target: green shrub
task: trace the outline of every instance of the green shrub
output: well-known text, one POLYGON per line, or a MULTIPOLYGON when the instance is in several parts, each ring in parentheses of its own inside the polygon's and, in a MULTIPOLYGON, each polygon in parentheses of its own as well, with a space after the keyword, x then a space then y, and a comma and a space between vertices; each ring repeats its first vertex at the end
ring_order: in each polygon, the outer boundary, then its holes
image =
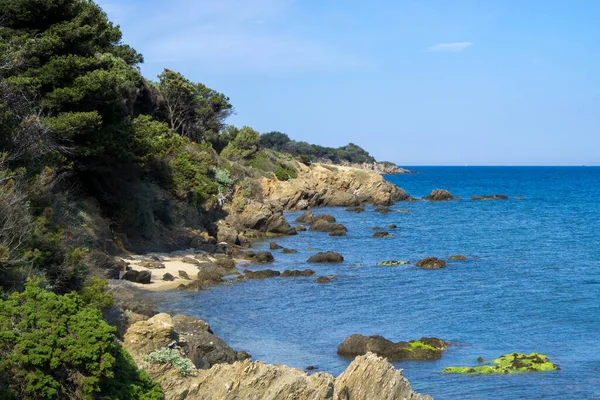
POLYGON ((311 157, 308 155, 303 154, 299 156, 301 162, 306 165, 309 166, 311 165, 311 157))
POLYGON ((0 302, 0 383, 5 382, 0 393, 18 398, 45 399, 70 398, 95 399, 163 399, 161 388, 143 372, 139 371, 127 353, 114 340, 115 330, 104 321, 98 308, 86 305, 80 296, 74 293, 59 295, 42 289, 39 281, 29 279, 24 292, 12 294, 9 298, 0 302))
POLYGON ((216 168, 214 171, 215 179, 219 186, 219 192, 225 192, 227 188, 231 187, 234 183, 233 179, 232 179, 228 170, 219 168, 216 168))
POLYGON ((166 348, 161 348, 146 355, 142 357, 146 361, 154 363, 169 364, 178 370, 181 376, 187 376, 191 374, 195 371, 195 367, 191 360, 183 357, 177 350, 166 348))
POLYGON ((297 173, 296 169, 288 165, 281 163, 280 163, 276 169, 274 173, 278 180, 285 181, 289 180, 294 179, 297 177, 297 173))

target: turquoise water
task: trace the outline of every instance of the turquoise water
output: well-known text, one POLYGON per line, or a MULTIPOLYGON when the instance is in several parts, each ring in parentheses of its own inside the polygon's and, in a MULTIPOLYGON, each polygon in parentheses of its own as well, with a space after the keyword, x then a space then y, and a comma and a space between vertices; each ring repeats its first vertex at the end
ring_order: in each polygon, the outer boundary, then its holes
MULTIPOLYGON (((584 399, 600 397, 600 184, 600 168, 442 167, 417 168, 423 174, 391 176, 387 178, 417 198, 439 187, 467 199, 472 195, 500 193, 510 195, 509 201, 473 201, 398 203, 392 208, 412 211, 382 215, 370 211, 356 215, 340 209, 316 210, 332 214, 349 229, 348 237, 330 237, 325 233, 302 232, 297 236, 278 239, 278 244, 297 249, 300 253, 287 255, 274 251, 276 262, 267 267, 279 270, 313 268, 319 275, 340 274, 340 278, 329 284, 313 284, 314 278, 276 278, 218 287, 200 293, 165 293, 163 310, 198 316, 209 321, 215 333, 237 349, 249 351, 256 360, 302 368, 315 364, 322 371, 339 374, 350 361, 336 356, 336 347, 351 333, 378 334, 395 341, 434 336, 454 343, 440 360, 424 362, 410 361, 396 363, 418 392, 431 394, 436 399, 584 399), (542 352, 561 367, 561 371, 504 376, 466 376, 439 374, 444 367, 477 365, 477 357, 492 359, 508 352, 542 352), (446 257, 460 253, 470 258, 465 262, 450 262, 444 270, 420 270, 411 265, 392 267, 375 267, 376 262, 391 259, 416 261, 425 256, 446 257), (346 261, 340 265, 309 265, 304 261, 317 251, 335 250, 343 254, 346 261), (374 239, 371 227, 398 224, 394 238, 374 239)), ((291 222, 299 213, 288 213, 291 222)), ((268 242, 255 247, 267 250, 268 242)))

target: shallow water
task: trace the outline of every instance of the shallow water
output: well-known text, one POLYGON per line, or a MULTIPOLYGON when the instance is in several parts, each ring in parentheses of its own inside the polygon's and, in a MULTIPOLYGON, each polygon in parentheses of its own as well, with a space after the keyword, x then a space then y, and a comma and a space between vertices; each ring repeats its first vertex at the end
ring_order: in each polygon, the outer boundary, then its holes
MULTIPOLYGON (((600 397, 600 168, 442 167, 417 168, 423 174, 391 176, 387 178, 418 198, 439 186, 467 199, 472 195, 500 193, 510 195, 510 200, 398 203, 392 208, 412 211, 382 215, 370 211, 356 215, 340 209, 321 209, 316 211, 330 213, 349 228, 348 237, 330 237, 325 233, 302 232, 297 236, 278 239, 278 244, 299 250, 298 255, 273 252, 277 261, 269 266, 257 266, 253 269, 315 269, 318 275, 341 274, 330 284, 313 284, 314 278, 276 278, 223 286, 197 293, 163 293, 162 310, 198 316, 209 321, 214 331, 236 349, 249 351, 254 359, 302 368, 315 364, 322 371, 338 374, 351 362, 336 355, 336 347, 351 333, 378 334, 395 341, 434 336, 454 343, 439 361, 397 363, 416 391, 430 394, 436 399, 583 399, 600 397), (504 376, 468 376, 440 374, 444 367, 477 365, 477 357, 492 359, 508 352, 542 352, 561 367, 561 371, 504 376), (465 254, 470 261, 451 261, 445 270, 420 270, 411 265, 376 267, 378 261, 394 259, 416 261, 425 256, 447 257, 454 254, 465 254), (317 251, 336 250, 346 257, 342 265, 310 265, 304 261, 317 251), (371 227, 398 224, 394 238, 374 239, 371 227)), ((256 249, 269 249, 267 242, 257 245, 256 249)), ((288 213, 291 222, 299 213, 288 213)))

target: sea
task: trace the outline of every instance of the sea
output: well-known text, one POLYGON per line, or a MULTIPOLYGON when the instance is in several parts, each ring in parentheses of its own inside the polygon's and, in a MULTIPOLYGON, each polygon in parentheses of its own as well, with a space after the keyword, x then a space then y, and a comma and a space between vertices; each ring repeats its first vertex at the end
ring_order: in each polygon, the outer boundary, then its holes
MULTIPOLYGON (((209 322, 214 332, 235 349, 248 351, 255 360, 301 368, 316 366, 320 371, 339 375, 352 361, 336 355, 337 346, 350 334, 381 335, 395 342, 436 336, 451 343, 439 361, 405 361, 393 363, 409 380, 414 390, 438 399, 600 399, 600 167, 412 167, 418 174, 385 176, 417 199, 437 188, 446 189, 463 200, 442 202, 395 203, 390 214, 373 213, 373 205, 357 215, 342 208, 323 208, 312 211, 331 214, 349 229, 347 237, 330 237, 327 233, 309 232, 274 240, 280 245, 298 250, 297 254, 283 254, 274 250, 275 262, 267 266, 249 266, 252 270, 268 268, 280 270, 312 268, 318 276, 338 274, 337 278, 326 284, 314 284, 315 277, 273 278, 221 286, 195 293, 179 292, 163 293, 160 306, 163 311, 197 316, 209 322), (557 371, 503 375, 456 375, 440 373, 447 366, 476 366, 478 357, 490 360, 512 352, 545 354, 561 369, 557 371), (468 261, 449 261, 446 269, 426 270, 413 266, 421 258, 431 256, 445 259, 452 255, 465 255, 468 261), (346 259, 342 264, 320 265, 305 262, 316 251, 338 251, 346 259), (390 238, 373 238, 373 227, 384 227, 396 223, 390 238), (471 201, 470 197, 497 193, 509 196, 509 200, 471 201), (384 260, 406 260, 413 264, 385 267, 375 265, 384 260)), ((269 250, 269 241, 257 243, 254 250, 269 250)), ((285 215, 291 224, 301 212, 290 212, 285 215)))

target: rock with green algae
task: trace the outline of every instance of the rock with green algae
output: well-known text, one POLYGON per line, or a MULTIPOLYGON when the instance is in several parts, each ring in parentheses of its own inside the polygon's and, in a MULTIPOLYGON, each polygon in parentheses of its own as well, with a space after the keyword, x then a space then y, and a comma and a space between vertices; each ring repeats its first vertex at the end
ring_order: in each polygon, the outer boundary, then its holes
POLYGON ((485 365, 473 367, 451 367, 445 368, 442 372, 446 373, 469 374, 509 374, 531 372, 551 371, 560 369, 557 365, 552 363, 546 355, 533 352, 529 354, 513 353, 505 355, 491 361, 492 365, 485 365))
POLYGON ((424 338, 407 342, 399 342, 395 343, 379 335, 369 336, 364 336, 357 333, 346 338, 338 347, 337 353, 342 356, 347 357, 353 357, 371 352, 387 358, 391 361, 397 361, 405 359, 420 360, 427 360, 438 359, 442 356, 443 352, 450 344, 440 339, 434 338, 424 338))
POLYGON ((387 266, 404 265, 411 264, 409 263, 411 262, 407 261, 389 260, 387 261, 382 261, 377 263, 376 265, 379 266, 387 266))

